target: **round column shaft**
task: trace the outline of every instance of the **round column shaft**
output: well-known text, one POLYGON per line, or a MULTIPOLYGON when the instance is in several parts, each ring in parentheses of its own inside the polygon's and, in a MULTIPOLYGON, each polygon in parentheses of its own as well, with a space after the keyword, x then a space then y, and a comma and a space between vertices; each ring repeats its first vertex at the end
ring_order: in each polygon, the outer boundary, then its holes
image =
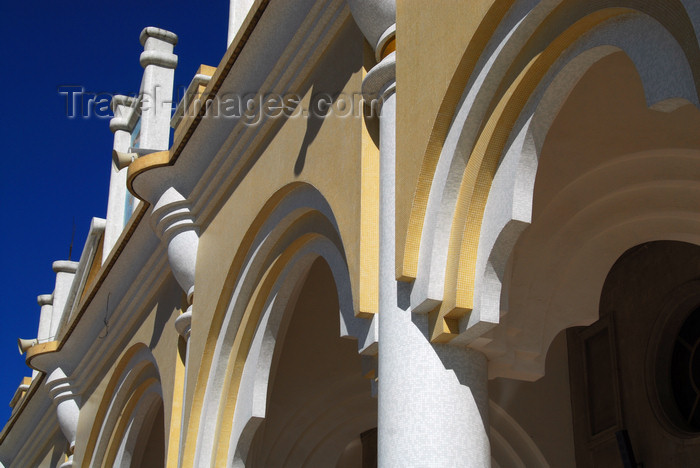
POLYGON ((396 0, 348 0, 354 18, 372 46, 379 63, 373 67, 363 81, 363 94, 371 99, 378 98, 380 102, 380 191, 379 262, 378 425, 378 467, 428 466, 433 467, 490 467, 490 447, 488 437, 488 415, 487 362, 484 356, 472 350, 430 343, 428 316, 412 313, 410 305, 410 284, 397 282, 395 278, 396 124, 396 66, 395 38, 396 0))
POLYGON ((378 462, 380 467, 430 466, 441 467, 490 467, 490 447, 488 437, 488 417, 487 360, 482 354, 473 350, 429 343, 428 316, 412 314, 409 304, 410 284, 395 281, 395 92, 384 97, 380 120, 380 210, 379 323, 378 462))

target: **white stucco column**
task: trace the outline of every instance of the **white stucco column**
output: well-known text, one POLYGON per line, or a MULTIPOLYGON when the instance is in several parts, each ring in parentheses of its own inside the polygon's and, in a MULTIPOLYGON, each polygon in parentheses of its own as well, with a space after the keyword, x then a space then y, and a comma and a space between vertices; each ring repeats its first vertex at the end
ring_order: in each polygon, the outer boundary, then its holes
MULTIPOLYGON (((127 194, 126 182, 127 168, 120 169, 112 162, 111 169, 107 210, 103 249, 101 262, 104 263, 122 232, 125 224, 125 202, 127 194)), ((135 112, 136 99, 121 95, 116 95, 112 98, 111 105, 114 116, 110 121, 109 128, 114 134, 113 150, 127 154, 131 145, 131 131, 136 119, 135 112)))
POLYGON ((59 366, 49 372, 45 384, 51 397, 57 412, 57 417, 61 430, 69 444, 69 448, 67 452, 68 460, 59 467, 61 468, 73 468, 73 455, 75 448, 77 430, 79 415, 79 397, 74 392, 71 383, 63 369, 59 366))
POLYGON ((53 294, 53 301, 50 325, 48 338, 54 341, 58 332, 58 328, 65 310, 66 304, 74 276, 79 262, 69 261, 55 261, 52 266, 53 270, 56 274, 55 288, 53 294))
POLYGON ((52 313, 53 295, 51 294, 46 294, 37 296, 37 301, 41 308, 40 313, 39 325, 37 335, 37 340, 40 342, 44 342, 49 341, 51 324, 52 313))
POLYGON ((140 92, 142 100, 141 109, 140 148, 155 150, 167 150, 169 145, 170 122, 173 105, 172 99, 174 82, 174 73, 178 63, 178 57, 172 52, 178 40, 177 35, 169 31, 154 27, 147 27, 140 33, 140 42, 145 47, 140 57, 140 63, 144 70, 140 92))
POLYGON ((230 5, 229 10, 229 20, 227 40, 227 47, 229 46, 239 31, 243 22, 254 2, 254 0, 229 0, 230 5))
POLYGON ((491 462, 488 428, 487 360, 481 353, 464 348, 430 343, 428 316, 412 313, 410 305, 410 284, 396 281, 395 272, 396 89, 396 52, 386 53, 386 44, 391 43, 395 30, 395 10, 391 10, 393 0, 358 1, 349 1, 354 16, 381 61, 370 70, 363 83, 363 95, 380 101, 380 154, 379 299, 378 406, 378 466, 383 467, 489 467, 491 462))
MULTIPOLYGON (((40 307, 40 316, 37 334, 37 341, 40 343, 50 341, 50 333, 53 305, 53 294, 46 294, 37 296, 37 301, 40 307)), ((37 370, 33 368, 32 375, 32 380, 39 374, 37 370)))

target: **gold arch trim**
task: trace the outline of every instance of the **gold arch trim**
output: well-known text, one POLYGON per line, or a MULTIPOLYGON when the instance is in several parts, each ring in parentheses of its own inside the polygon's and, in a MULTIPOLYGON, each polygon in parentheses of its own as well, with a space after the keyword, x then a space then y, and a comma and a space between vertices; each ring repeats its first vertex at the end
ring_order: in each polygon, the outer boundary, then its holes
MULTIPOLYGON (((143 395, 147 390, 155 385, 161 384, 158 379, 151 377, 141 382, 133 391, 120 415, 114 430, 112 433, 106 454, 101 466, 105 468, 109 468, 114 466, 114 461, 132 415, 143 395)), ((141 373, 145 372, 147 368, 144 368, 141 373)))
MULTIPOLYGON (((143 343, 138 343, 126 350, 114 370, 105 390, 94 418, 93 426, 89 435, 83 458, 83 467, 87 468, 92 460, 96 444, 106 417, 109 406, 114 398, 117 385, 127 366, 135 355, 140 351, 148 349, 143 343)), ((149 366, 145 366, 139 373, 136 381, 147 368, 149 366)))
MULTIPOLYGON (((428 200, 437 164, 457 106, 472 72, 492 33, 501 21, 513 2, 497 2, 492 6, 472 38, 454 74, 437 115, 425 151, 404 237, 397 231, 396 278, 402 281, 410 281, 416 278, 420 245, 428 200)), ((552 35, 565 29, 583 18, 588 18, 606 10, 616 9, 627 12, 636 11, 654 18, 667 28, 685 51, 700 95, 700 51, 691 22, 682 4, 677 0, 670 0, 663 2, 650 2, 646 0, 565 0, 550 13, 535 30, 507 73, 496 94, 489 113, 493 112, 515 74, 519 74, 533 57, 538 56, 552 39, 552 35)), ((486 125, 481 131, 487 131, 486 125)))
POLYGON ((547 72, 566 49, 585 33, 605 21, 632 10, 621 8, 611 8, 594 13, 580 20, 558 37, 541 53, 531 60, 504 94, 484 127, 471 154, 462 178, 450 235, 449 252, 446 268, 445 296, 433 320, 431 339, 436 342, 446 342, 458 335, 457 320, 473 310, 475 272, 480 232, 486 203, 502 152, 521 112, 547 72))
MULTIPOLYGON (((199 428, 208 378, 210 373, 217 341, 220 334, 227 310, 236 286, 240 280, 246 258, 252 250, 254 241, 266 221, 285 198, 295 190, 307 184, 300 182, 294 182, 277 191, 264 205, 249 228, 242 240, 230 267, 212 319, 203 355, 201 360, 187 425, 185 444, 182 466, 193 466, 199 428)), ((257 288, 252 296, 241 320, 235 340, 239 340, 238 334, 243 331, 244 323, 250 323, 249 316, 252 312, 250 304, 255 301, 260 287, 269 273, 271 267, 267 268, 256 281, 257 288)), ((280 239, 284 239, 286 233, 294 229, 310 215, 317 212, 309 211, 292 222, 280 239)), ((229 434, 223 439, 223 433, 218 435, 218 440, 225 440, 227 445, 231 428, 227 428, 229 434)), ((264 263, 270 265, 279 261, 283 257, 279 256, 275 259, 270 259, 264 263)), ((286 248, 285 253, 300 239, 305 239, 310 233, 300 237, 286 248)), ((234 384, 227 384, 237 392, 239 381, 234 384)), ((226 402, 226 406, 235 405, 235 398, 226 402)), ((253 326, 258 322, 252 322, 253 326)), ((228 386, 224 393, 228 392, 228 386)), ((280 269, 285 265, 281 264, 280 269)))
POLYGON ((194 460, 195 448, 206 386, 212 363, 217 339, 220 334, 228 305, 242 270, 245 259, 251 249, 255 239, 265 222, 280 203, 294 189, 302 185, 301 183, 293 183, 276 192, 265 204, 245 234, 237 251, 227 275, 211 324, 199 368, 198 375, 188 420, 182 466, 193 466, 194 460))
POLYGON ((514 2, 514 0, 506 0, 501 2, 495 1, 476 30, 455 72, 436 116, 424 155, 409 217, 405 243, 403 247, 398 242, 396 248, 396 278, 401 281, 409 281, 416 278, 418 265, 418 257, 425 215, 433 178, 439 158, 453 118, 462 94, 475 67, 494 31, 514 2))
POLYGON ((259 320, 272 289, 278 280, 281 273, 291 260, 302 248, 313 240, 322 237, 318 234, 310 233, 300 237, 290 244, 288 248, 273 261, 256 288, 253 298, 248 305, 236 336, 229 358, 229 366, 227 370, 224 390, 220 404, 223 409, 220 413, 220 419, 221 423, 217 431, 216 450, 216 460, 214 466, 225 466, 229 453, 229 444, 237 398, 243 371, 257 326, 259 320))

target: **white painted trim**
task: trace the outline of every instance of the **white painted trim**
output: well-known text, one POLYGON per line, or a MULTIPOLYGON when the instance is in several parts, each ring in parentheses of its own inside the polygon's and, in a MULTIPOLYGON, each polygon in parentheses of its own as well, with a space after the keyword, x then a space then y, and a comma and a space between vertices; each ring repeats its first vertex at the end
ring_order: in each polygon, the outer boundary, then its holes
POLYGON ((72 284, 68 295, 64 311, 62 315, 57 331, 58 337, 62 334, 65 327, 75 312, 78 306, 88 278, 89 273, 101 239, 105 231, 106 221, 100 218, 92 218, 87 238, 85 242, 72 284))
MULTIPOLYGON (((609 54, 622 51, 635 63, 644 87, 648 105, 667 111, 680 103, 698 103, 693 77, 684 54, 671 34, 657 22, 637 12, 603 23, 579 40, 561 56, 545 77, 518 120, 491 188, 482 226, 477 262, 474 311, 460 323, 460 336, 451 342, 456 345, 471 345, 487 353, 492 361, 507 353, 511 363, 514 358, 507 349, 491 342, 494 337, 487 332, 498 324, 507 309, 501 296, 501 286, 510 254, 521 232, 529 225, 533 190, 539 152, 545 136, 560 107, 581 76, 595 63, 609 54)), ((544 16, 536 9, 518 21, 518 15, 509 20, 517 25, 501 38, 471 86, 466 89, 444 146, 432 185, 424 225, 436 228, 423 230, 417 276, 410 300, 420 314, 430 310, 442 301, 445 270, 452 218, 466 161, 477 136, 475 123, 484 119, 485 104, 491 100, 496 88, 485 83, 499 83, 514 53, 520 50, 523 31, 531 31, 537 23, 530 17, 538 12, 537 21, 544 16)), ((524 366, 521 372, 505 375, 518 378, 534 378, 534 369, 542 369, 546 348, 516 353, 524 366), (525 363, 537 359, 537 365, 525 363)))
POLYGON ((315 259, 324 258, 333 272, 338 294, 340 310, 340 336, 355 337, 358 341, 358 348, 365 342, 370 326, 370 321, 355 317, 349 275, 343 254, 338 243, 341 239, 330 240, 317 220, 310 226, 299 226, 290 234, 288 230, 292 223, 310 211, 315 211, 324 216, 330 228, 338 235, 334 218, 327 203, 315 189, 306 184, 296 188, 282 200, 264 223, 245 260, 240 279, 236 283, 214 352, 202 409, 195 459, 197 464, 205 465, 213 451, 218 425, 216 415, 220 412, 222 381, 228 368, 231 350, 242 316, 262 273, 268 266, 265 262, 306 232, 319 232, 323 237, 316 238, 303 247, 285 267, 268 298, 264 313, 260 320, 242 380, 234 424, 230 450, 232 460, 234 453, 244 454, 248 451, 238 444, 239 437, 248 438, 265 413, 266 386, 269 376, 272 353, 277 342, 277 333, 283 313, 289 303, 293 303, 296 288, 303 283, 306 273, 315 259), (263 400, 256 400, 255 395, 261 396, 263 400))
MULTIPOLYGON (((124 408, 132 394, 134 388, 138 386, 140 382, 152 377, 159 379, 158 367, 155 359, 149 350, 145 347, 133 355, 118 378, 119 379, 109 402, 107 411, 102 421, 92 454, 93 458, 85 461, 90 467, 97 468, 102 466, 113 432, 124 408), (139 373, 148 366, 154 370, 139 377, 139 373)), ((162 398, 160 383, 149 386, 149 391, 154 391, 162 398)), ((93 425, 88 425, 88 434, 94 429, 93 425)), ((142 401, 146 396, 146 392, 141 397, 142 401)), ((98 404, 103 404, 102 400, 98 404)))

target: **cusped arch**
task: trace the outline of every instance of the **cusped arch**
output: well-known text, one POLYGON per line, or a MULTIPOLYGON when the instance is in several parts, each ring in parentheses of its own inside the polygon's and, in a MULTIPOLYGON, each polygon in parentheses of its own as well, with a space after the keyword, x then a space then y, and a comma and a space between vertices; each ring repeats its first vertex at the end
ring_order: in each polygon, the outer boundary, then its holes
POLYGON ((540 207, 538 222, 521 242, 520 233, 530 225, 536 171, 544 137, 534 133, 549 128, 553 119, 547 105, 567 99, 556 81, 570 79, 564 70, 539 102, 547 110, 540 115, 541 107, 529 114, 528 120, 505 155, 492 186, 484 218, 478 265, 485 270, 476 289, 476 307, 491 308, 495 316, 514 310, 518 314, 501 317, 501 326, 484 337, 479 347, 492 358, 491 374, 533 379, 543 374, 546 349, 556 333, 569 326, 589 324, 597 319, 597 303, 606 273, 620 254, 635 243, 663 239, 698 241, 698 226, 695 206, 699 193, 693 177, 700 169, 700 151, 696 148, 653 149, 619 156, 587 173, 581 174, 546 205, 540 207), (519 241, 518 258, 513 271, 507 272, 505 262, 494 268, 493 258, 509 258, 519 241), (504 242, 488 242, 488 233, 502 235, 519 222, 518 231, 504 242), (546 239, 546 243, 535 246, 537 239, 546 239), (547 93, 562 93, 555 99, 547 93), (500 288, 510 282, 505 292, 500 288))
MULTIPOLYGON (((434 226, 426 218, 429 213, 429 199, 435 199, 432 192, 443 187, 435 182, 443 179, 451 164, 445 164, 442 154, 456 135, 449 135, 455 127, 464 129, 458 137, 472 140, 456 162, 463 168, 472 146, 503 95, 531 61, 561 38, 576 39, 596 28, 601 21, 631 14, 651 18, 672 36, 676 45, 682 49, 692 72, 695 89, 700 88, 700 57, 698 8, 688 1, 648 2, 641 0, 606 0, 594 2, 575 0, 563 0, 548 2, 534 2, 530 0, 507 2, 493 2, 458 65, 435 120, 421 166, 417 188, 411 208, 406 232, 397 232, 397 277, 406 280, 416 278, 420 256, 425 256, 422 246, 425 235, 424 226, 434 226)), ((450 189, 460 182, 444 185, 450 189)), ((650 100, 655 93, 649 92, 650 100)))
POLYGON ((530 223, 531 197, 523 196, 532 190, 538 162, 538 152, 552 120, 579 78, 594 64, 611 54, 624 51, 639 70, 648 103, 669 112, 682 103, 698 103, 696 80, 685 51, 659 22, 639 12, 608 9, 594 13, 572 25, 529 63, 511 85, 483 124, 478 137, 466 128, 467 116, 474 123, 472 89, 467 89, 445 145, 432 182, 424 224, 436 227, 422 233, 418 272, 412 294, 412 302, 417 312, 431 312, 440 307, 432 338, 439 341, 449 340, 459 335, 459 343, 473 342, 500 321, 499 290, 509 253, 521 232, 530 223), (642 38, 669 46, 654 50, 642 38))
POLYGON ((309 184, 293 183, 279 190, 264 206, 247 232, 235 256, 227 277, 208 336, 208 342, 213 352, 202 362, 189 425, 184 462, 225 466, 245 458, 246 446, 265 412, 265 395, 271 371, 273 353, 278 340, 278 333, 288 305, 293 302, 306 274, 314 261, 320 258, 327 263, 333 275, 339 301, 340 335, 357 339, 360 349, 373 337, 369 321, 355 316, 351 283, 339 230, 330 206, 321 194, 309 184))
MULTIPOLYGON (((605 58, 620 53, 630 58, 618 45, 596 45, 591 48, 584 47, 569 61, 551 71, 551 78, 543 81, 541 85, 543 89, 536 93, 520 115, 492 181, 484 211, 475 266, 474 307, 480 316, 497 324, 500 316, 508 309, 499 301, 507 261, 519 236, 531 223, 534 188, 542 146, 554 119, 571 91, 582 77, 591 67, 605 58)), ((668 98, 679 89, 671 87, 661 100, 653 106, 657 110, 672 111, 678 106, 691 104, 685 97, 668 98)), ((636 164, 645 164, 646 159, 640 155, 641 159, 637 163, 627 160, 628 167, 616 166, 622 175, 636 164)), ((662 78, 657 74, 655 83, 647 82, 647 87, 662 88, 662 78)), ((618 29, 617 33, 624 37, 624 32, 618 29)), ((632 44, 632 38, 627 38, 628 45, 632 44)), ((668 62, 666 73, 671 73, 668 62)), ((668 160, 659 164, 663 165, 672 162, 668 160)), ((634 64, 639 67, 641 62, 637 60, 634 64)))
POLYGON ((620 255, 632 246, 655 240, 676 240, 700 245, 700 218, 697 213, 697 202, 700 190, 693 175, 700 171, 700 151, 675 149, 652 151, 628 155, 579 178, 561 193, 516 244, 517 260, 509 273, 506 288, 501 297, 507 296, 510 313, 502 318, 502 324, 488 337, 491 341, 481 349, 493 357, 494 364, 490 370, 493 376, 508 375, 532 379, 544 373, 544 357, 550 342, 559 331, 570 326, 588 325, 598 319, 598 302, 607 273, 620 255), (579 209, 571 211, 572 203, 581 205, 579 209), (509 351, 503 354, 504 346, 509 351))
MULTIPOLYGON (((509 77, 513 72, 514 64, 533 57, 539 59, 535 68, 526 61, 518 71, 533 67, 543 81, 548 81, 546 75, 556 74, 556 66, 542 66, 547 51, 541 53, 534 45, 544 40, 535 38, 558 30, 562 34, 548 47, 551 55, 558 56, 563 47, 568 48, 567 56, 557 61, 559 66, 585 50, 602 45, 610 45, 621 50, 627 49, 640 70, 647 75, 644 80, 650 105, 661 102, 669 105, 668 98, 679 97, 697 103, 697 72, 691 65, 698 62, 697 43, 689 43, 692 26, 678 22, 684 41, 681 45, 666 27, 669 22, 667 17, 672 9, 668 8, 662 21, 628 7, 624 8, 610 8, 597 4, 597 8, 604 8, 590 13, 591 7, 573 11, 567 21, 551 24, 556 18, 554 3, 541 4, 529 11, 527 2, 517 2, 503 21, 486 50, 491 55, 485 55, 470 78, 461 99, 452 99, 460 105, 454 112, 440 115, 454 115, 449 133, 435 144, 444 144, 439 161, 435 161, 435 168, 425 160, 418 191, 427 188, 431 191, 423 195, 417 192, 411 216, 408 237, 421 236, 420 249, 412 253, 407 250, 403 259, 405 276, 415 278, 418 262, 422 273, 428 268, 432 274, 440 274, 428 260, 434 258, 443 259, 438 252, 433 252, 431 246, 443 244, 449 233, 440 232, 440 217, 448 217, 448 225, 455 207, 449 203, 456 199, 467 158, 497 104, 492 102, 507 92, 507 87, 497 94, 498 87, 488 83, 513 83, 518 76, 509 77), (433 239, 431 230, 423 230, 422 226, 437 226, 439 239, 433 239), (670 63, 680 63, 683 70, 674 69, 672 73, 668 73, 670 63), (649 67, 656 59, 663 66, 649 67), (639 47, 644 43, 652 43, 655 47, 639 47), (668 79, 669 75, 678 76, 677 82, 668 79), (529 49, 522 44, 533 42, 529 49), (428 205, 421 208, 421 200, 428 205), (588 16, 575 16, 588 12, 588 16), (562 24, 571 25, 567 30, 562 24)), ((427 301, 435 295, 418 291, 427 301)), ((613 6, 636 2, 606 2, 613 6)), ((433 289, 442 282, 432 281, 433 289)), ((564 8, 567 2, 563 2, 558 9, 564 8)))
MULTIPOLYGON (((584 174, 557 195, 552 206, 545 206, 539 224, 560 225, 554 232, 545 232, 539 225, 528 238, 538 236, 551 242, 546 246, 538 246, 536 257, 519 257, 520 271, 507 272, 505 262, 511 255, 523 231, 530 226, 535 182, 542 146, 553 121, 571 90, 585 71, 604 58, 625 52, 617 46, 601 45, 584 51, 560 70, 538 99, 528 105, 520 118, 523 123, 515 126, 519 130, 506 152, 494 178, 484 215, 476 269, 475 306, 497 320, 510 310, 518 310, 518 317, 501 317, 501 327, 483 337, 478 347, 492 358, 491 376, 507 375, 530 379, 542 375, 547 347, 557 332, 569 326, 589 324, 597 319, 597 302, 605 275, 617 257, 629 247, 645 240, 697 240, 698 227, 694 208, 698 194, 693 174, 698 173, 700 139, 694 148, 672 148, 627 154, 584 174), (511 290, 502 291, 502 286, 514 276, 537 278, 537 285, 532 281, 510 285, 511 290), (542 324, 537 341, 522 331, 531 329, 533 323, 542 324), (540 262, 549 262, 549 272, 546 276, 536 265, 540 262), (525 283, 533 287, 526 294, 525 283), (510 297, 520 298, 513 305, 510 297), (556 243, 565 237, 568 242, 556 243), (571 213, 574 206, 581 208, 571 213)), ((651 108, 670 113, 680 104, 691 105, 685 97, 666 98, 651 108)), ((657 83, 646 86, 662 87, 664 78, 656 74, 657 83)), ((632 61, 638 70, 639 61, 632 61)))

